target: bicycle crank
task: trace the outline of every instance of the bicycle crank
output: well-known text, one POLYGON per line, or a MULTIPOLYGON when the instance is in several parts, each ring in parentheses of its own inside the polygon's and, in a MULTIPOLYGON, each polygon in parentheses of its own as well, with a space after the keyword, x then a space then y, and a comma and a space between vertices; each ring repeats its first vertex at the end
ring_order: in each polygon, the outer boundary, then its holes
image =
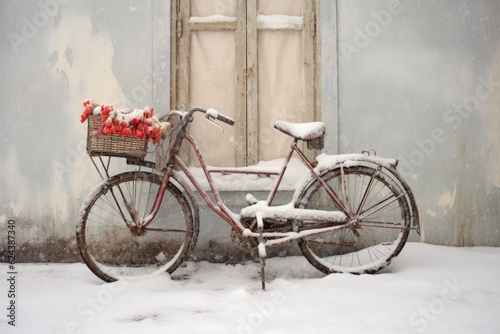
POLYGON ((239 249, 243 251, 251 251, 257 248, 258 244, 257 239, 252 237, 246 237, 239 233, 233 230, 231 230, 231 238, 234 245, 239 249))

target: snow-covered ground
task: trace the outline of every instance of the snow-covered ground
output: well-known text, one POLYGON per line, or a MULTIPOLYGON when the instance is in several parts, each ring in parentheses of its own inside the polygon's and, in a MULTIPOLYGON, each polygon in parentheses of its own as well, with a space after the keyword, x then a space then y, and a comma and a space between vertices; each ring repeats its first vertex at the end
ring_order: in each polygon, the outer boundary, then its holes
POLYGON ((267 291, 260 291, 258 263, 249 262, 243 265, 231 265, 191 262, 176 271, 171 277, 165 274, 142 282, 125 281, 106 284, 94 276, 84 264, 17 264, 16 328, 8 325, 7 310, 8 303, 6 279, 7 265, 1 264, 2 279, 0 295, 2 314, 0 324, 0 333, 217 333, 408 333, 500 333, 500 248, 456 248, 408 242, 398 258, 380 274, 355 276, 346 274, 322 275, 302 257, 280 258, 269 259, 267 263, 267 291))

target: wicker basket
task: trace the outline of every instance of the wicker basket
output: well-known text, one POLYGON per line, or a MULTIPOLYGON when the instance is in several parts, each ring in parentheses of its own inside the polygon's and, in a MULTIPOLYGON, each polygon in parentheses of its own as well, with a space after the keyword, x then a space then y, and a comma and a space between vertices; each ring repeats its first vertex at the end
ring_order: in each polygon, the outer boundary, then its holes
POLYGON ((87 153, 91 156, 99 156, 99 155, 129 158, 143 159, 147 152, 147 139, 138 139, 134 137, 122 137, 117 134, 111 135, 105 135, 101 134, 95 135, 97 131, 101 128, 102 124, 100 120, 100 115, 89 115, 88 120, 87 149, 87 153))

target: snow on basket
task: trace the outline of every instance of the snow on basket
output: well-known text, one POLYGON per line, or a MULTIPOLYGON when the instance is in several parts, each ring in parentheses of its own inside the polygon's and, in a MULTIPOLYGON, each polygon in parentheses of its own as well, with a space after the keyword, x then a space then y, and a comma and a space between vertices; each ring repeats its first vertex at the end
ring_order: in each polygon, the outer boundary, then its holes
POLYGON ((129 158, 143 159, 147 152, 147 145, 149 140, 153 140, 156 145, 170 124, 167 122, 160 122, 153 114, 153 109, 147 107, 143 110, 139 109, 114 109, 114 107, 109 105, 101 105, 91 100, 86 100, 83 104, 85 108, 81 115, 81 122, 88 120, 87 145, 87 153, 91 156, 97 156, 102 155, 129 158))

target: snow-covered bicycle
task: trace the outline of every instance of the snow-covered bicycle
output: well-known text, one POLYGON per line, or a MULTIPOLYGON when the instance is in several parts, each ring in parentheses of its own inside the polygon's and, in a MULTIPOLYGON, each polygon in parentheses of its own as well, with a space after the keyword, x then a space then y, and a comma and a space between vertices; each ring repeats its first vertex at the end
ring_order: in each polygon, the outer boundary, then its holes
POLYGON ((114 155, 101 152, 91 154, 98 157, 106 171, 106 177, 91 193, 83 204, 77 230, 78 247, 85 263, 98 277, 108 282, 123 278, 148 276, 160 272, 172 273, 195 246, 199 229, 199 210, 194 194, 195 190, 211 209, 232 227, 232 240, 240 247, 258 251, 261 267, 262 288, 265 288, 264 267, 268 247, 296 240, 303 254, 312 265, 324 273, 375 273, 388 265, 401 251, 411 230, 419 230, 418 210, 411 190, 396 169, 397 160, 377 157, 372 151, 359 154, 331 155, 321 154, 311 162, 299 147, 299 141, 306 141, 311 147, 321 147, 326 128, 322 122, 301 123, 275 122, 275 128, 292 138, 290 147, 281 168, 275 172, 265 168, 213 168, 206 165, 197 143, 188 133, 188 124, 193 121, 193 113, 204 113, 207 121, 217 120, 233 126, 234 121, 212 109, 195 108, 188 112, 172 111, 161 119, 169 122, 170 126, 159 145, 163 152, 154 163, 140 159, 128 159, 132 163, 152 169, 132 171, 110 176, 101 155, 114 155), (249 194, 245 197, 248 205, 238 213, 232 212, 224 203, 213 181, 213 173, 240 173, 276 176, 276 181, 266 200, 259 201, 249 194), (289 204, 274 206, 273 201, 293 153, 297 155, 309 171, 302 179, 289 204), (183 142, 189 143, 204 173, 212 194, 208 194, 181 158, 180 147, 183 142))

